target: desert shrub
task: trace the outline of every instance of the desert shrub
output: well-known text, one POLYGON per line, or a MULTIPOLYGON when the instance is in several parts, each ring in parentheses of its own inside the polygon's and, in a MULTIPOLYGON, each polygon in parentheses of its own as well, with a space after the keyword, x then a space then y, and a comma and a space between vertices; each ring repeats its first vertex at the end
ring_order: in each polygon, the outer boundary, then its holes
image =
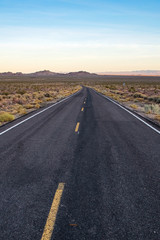
POLYGON ((18 110, 16 109, 12 109, 11 112, 11 114, 16 115, 18 112, 18 110))
POLYGON ((142 98, 136 98, 135 97, 134 102, 143 102, 145 100, 142 98))
POLYGON ((153 101, 153 97, 151 95, 148 99, 149 101, 153 101))
POLYGON ((19 90, 15 93, 22 95, 26 93, 27 92, 23 89, 21 90, 19 90))
POLYGON ((26 109, 22 107, 23 108, 19 108, 18 113, 21 115, 25 115, 27 113, 26 109))
POLYGON ((9 94, 9 92, 2 92, 2 95, 8 96, 9 94))
POLYGON ((125 98, 126 101, 132 101, 132 98, 130 97, 125 98))
POLYGON ((158 103, 160 103, 160 96, 151 96, 147 98, 149 99, 147 100, 152 101, 158 103))
POLYGON ((45 101, 52 101, 53 98, 49 97, 45 99, 47 100, 45 101))
POLYGON ((130 107, 134 109, 137 109, 139 107, 135 104, 131 104, 130 107))
POLYGON ((27 109, 29 109, 33 108, 33 105, 31 104, 26 104, 24 107, 27 109))
POLYGON ((119 90, 118 90, 113 91, 117 94, 122 95, 125 93, 119 90))
POLYGON ((133 86, 129 88, 128 91, 133 93, 134 91, 135 93, 135 88, 133 86))
POLYGON ((58 93, 59 93, 59 89, 57 88, 54 90, 58 93))
POLYGON ((46 97, 50 97, 50 94, 49 93, 45 93, 44 96, 46 97))
POLYGON ((113 90, 117 90, 117 87, 115 85, 111 85, 107 87, 109 87, 109 89, 113 90))
POLYGON ((146 104, 145 103, 144 108, 145 112, 148 113, 160 114, 160 106, 157 104, 151 104, 153 105, 149 104, 148 105, 146 104))
POLYGON ((160 115, 156 115, 158 116, 155 116, 155 120, 156 120, 160 121, 160 115))
POLYGON ((153 96, 152 98, 152 102, 153 101, 157 103, 160 103, 160 96, 153 96))
POLYGON ((24 102, 24 100, 20 98, 19 99, 19 95, 18 97, 14 97, 12 101, 13 101, 14 104, 21 104, 21 106, 24 102))
POLYGON ((40 104, 37 103, 35 106, 35 108, 39 109, 40 108, 40 104))
POLYGON ((151 114, 151 110, 150 105, 146 104, 145 103, 144 108, 145 113, 149 114, 150 112, 151 114))
POLYGON ((117 101, 120 101, 120 97, 116 95, 112 94, 112 98, 117 101))
POLYGON ((0 122, 8 122, 14 120, 15 118, 13 115, 7 112, 0 112, 0 122))
POLYGON ((136 92, 136 93, 133 94, 133 97, 136 98, 142 98, 147 99, 147 96, 144 94, 136 92))
POLYGON ((25 94, 24 95, 25 99, 27 100, 31 99, 31 94, 27 93, 25 94))
POLYGON ((154 104, 152 104, 151 108, 153 113, 158 114, 160 113, 160 106, 157 104, 152 105, 154 104))
POLYGON ((158 98, 157 96, 156 103, 160 103, 160 95, 158 98))

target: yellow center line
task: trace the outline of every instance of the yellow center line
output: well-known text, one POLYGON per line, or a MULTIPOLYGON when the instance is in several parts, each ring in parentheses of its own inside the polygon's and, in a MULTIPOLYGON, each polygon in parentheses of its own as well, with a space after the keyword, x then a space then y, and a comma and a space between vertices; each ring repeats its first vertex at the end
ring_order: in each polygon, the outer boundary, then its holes
POLYGON ((83 113, 84 109, 83 106, 81 110, 83 113))
POLYGON ((55 223, 58 210, 62 195, 64 188, 65 183, 59 183, 58 187, 55 194, 52 204, 48 217, 46 223, 43 233, 41 240, 50 240, 53 232, 55 223))
POLYGON ((78 122, 75 129, 75 132, 78 132, 79 127, 80 123, 78 122))

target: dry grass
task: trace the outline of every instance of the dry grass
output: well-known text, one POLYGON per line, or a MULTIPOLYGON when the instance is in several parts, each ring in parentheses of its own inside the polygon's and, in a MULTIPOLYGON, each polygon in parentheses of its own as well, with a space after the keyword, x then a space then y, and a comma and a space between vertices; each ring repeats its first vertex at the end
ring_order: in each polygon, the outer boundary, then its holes
POLYGON ((6 81, 8 82, 0 82, 0 112, 2 112, 0 119, 0 124, 13 120, 13 119, 26 114, 29 112, 39 108, 51 102, 55 102, 77 91, 81 88, 80 85, 74 83, 74 84, 65 83, 59 82, 60 83, 54 82, 55 83, 45 82, 47 83, 41 82, 34 82, 36 81, 28 82, 12 82, 6 81))

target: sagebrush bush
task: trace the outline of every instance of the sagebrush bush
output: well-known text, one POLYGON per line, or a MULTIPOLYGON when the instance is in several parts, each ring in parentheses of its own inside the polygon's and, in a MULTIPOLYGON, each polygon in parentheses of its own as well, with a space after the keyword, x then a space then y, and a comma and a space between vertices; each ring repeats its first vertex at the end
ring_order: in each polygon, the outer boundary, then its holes
POLYGON ((152 112, 156 114, 160 114, 160 106, 157 104, 153 105, 152 103, 152 107, 150 108, 152 108, 152 112))
POLYGON ((151 96, 147 99, 150 101, 152 101, 156 103, 160 103, 160 96, 151 96))
POLYGON ((131 104, 130 107, 134 109, 137 109, 139 107, 137 105, 133 104, 131 104))
POLYGON ((15 119, 14 115, 11 114, 7 112, 0 112, 0 122, 3 122, 1 123, 6 122, 7 122, 11 121, 15 119))
POLYGON ((151 110, 150 105, 146 104, 145 103, 144 108, 145 113, 149 114, 150 112, 151 114, 151 110))
POLYGON ((147 99, 147 96, 144 94, 138 92, 133 94, 134 98, 142 98, 147 99))
POLYGON ((134 91, 135 93, 135 89, 132 85, 128 90, 128 91, 133 93, 134 91))
POLYGON ((160 114, 160 106, 157 104, 145 104, 144 107, 145 112, 148 113, 160 114))

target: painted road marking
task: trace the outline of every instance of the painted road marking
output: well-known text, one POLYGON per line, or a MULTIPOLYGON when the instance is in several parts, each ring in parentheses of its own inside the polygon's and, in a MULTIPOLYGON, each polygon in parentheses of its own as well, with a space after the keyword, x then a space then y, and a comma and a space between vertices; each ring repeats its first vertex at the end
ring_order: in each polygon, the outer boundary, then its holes
POLYGON ((81 110, 83 113, 84 109, 83 106, 81 110))
POLYGON ((7 129, 0 133, 0 136, 4 134, 14 128, 29 120, 38 115, 44 112, 58 104, 66 100, 79 93, 81 90, 79 90, 79 91, 73 94, 58 102, 57 102, 50 106, 31 116, 26 119, 25 119, 22 121, 7 129))
POLYGON ((130 114, 143 123, 153 130, 159 134, 160 134, 160 131, 155 128, 146 122, 136 115, 124 107, 122 106, 121 105, 110 98, 99 93, 94 90, 92 91, 94 91, 103 97, 115 104, 130 114))
POLYGON ((75 227, 79 225, 75 224, 70 224, 70 226, 71 226, 75 227))
POLYGON ((75 129, 75 132, 78 132, 79 127, 80 123, 81 122, 78 122, 75 129))
POLYGON ((58 210, 60 203, 64 188, 65 183, 59 183, 58 188, 56 191, 53 201, 48 217, 46 223, 43 233, 41 240, 49 240, 51 239, 54 228, 55 222, 56 222, 56 218, 58 210))

